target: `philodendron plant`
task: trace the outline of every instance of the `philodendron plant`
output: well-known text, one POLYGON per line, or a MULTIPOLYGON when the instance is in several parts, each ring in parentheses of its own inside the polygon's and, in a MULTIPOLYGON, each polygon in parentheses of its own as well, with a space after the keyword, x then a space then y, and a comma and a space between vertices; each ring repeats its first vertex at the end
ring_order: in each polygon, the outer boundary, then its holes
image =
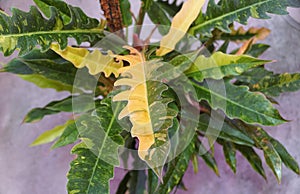
POLYGON ((114 177, 114 167, 124 167, 127 171, 116 193, 171 193, 175 188, 184 186, 182 179, 191 160, 196 172, 198 165, 198 158, 202 158, 215 173, 219 173, 217 163, 214 157, 214 146, 218 144, 223 147, 224 155, 227 163, 235 174, 236 171, 236 153, 240 152, 258 174, 267 179, 258 150, 262 151, 266 163, 280 183, 282 177, 281 173, 283 164, 296 173, 300 173, 298 164, 281 143, 264 131, 263 126, 276 126, 286 122, 288 118, 283 119, 275 106, 277 102, 274 98, 283 92, 291 92, 300 89, 300 74, 276 74, 264 68, 265 63, 272 63, 272 60, 263 60, 258 57, 270 47, 259 42, 269 35, 270 31, 266 28, 250 28, 236 27, 236 23, 245 24, 250 17, 268 19, 268 13, 284 15, 288 6, 299 6, 299 1, 277 0, 222 0, 217 2, 210 0, 204 10, 205 0, 193 0, 168 2, 164 0, 141 0, 141 6, 137 16, 129 10, 131 6, 129 0, 99 0, 105 16, 100 20, 89 17, 79 7, 75 7, 60 0, 34 0, 35 6, 31 6, 27 13, 15 8, 11 9, 11 15, 0 11, 0 48, 6 57, 18 50, 19 55, 3 67, 2 71, 16 74, 25 80, 33 83, 42 88, 53 88, 59 92, 66 91, 70 94, 66 99, 51 102, 44 107, 31 110, 25 117, 24 123, 38 122, 46 116, 66 112, 73 113, 72 119, 63 124, 41 134, 31 145, 37 145, 53 142, 52 149, 76 143, 71 152, 77 156, 70 164, 67 187, 68 193, 110 193, 109 181, 114 177), (149 17, 154 25, 143 25, 145 15, 149 17))

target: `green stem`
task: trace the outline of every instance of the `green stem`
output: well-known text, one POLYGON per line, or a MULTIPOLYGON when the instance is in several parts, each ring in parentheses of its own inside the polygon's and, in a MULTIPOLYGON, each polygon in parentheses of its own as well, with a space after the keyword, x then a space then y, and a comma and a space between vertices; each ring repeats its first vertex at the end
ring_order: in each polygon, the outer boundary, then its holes
POLYGON ((140 9, 139 12, 136 24, 135 23, 135 28, 134 32, 138 35, 139 38, 141 31, 143 22, 144 22, 145 15, 147 11, 150 7, 152 3, 152 0, 142 0, 141 2, 142 4, 140 9))

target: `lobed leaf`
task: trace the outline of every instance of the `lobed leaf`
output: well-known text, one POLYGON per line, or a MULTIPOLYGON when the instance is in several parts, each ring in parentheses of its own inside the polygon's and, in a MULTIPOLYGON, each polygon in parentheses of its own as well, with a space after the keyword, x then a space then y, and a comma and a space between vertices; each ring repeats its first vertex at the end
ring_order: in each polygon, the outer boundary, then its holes
POLYGON ((211 31, 216 28, 224 32, 230 33, 231 31, 228 26, 235 21, 242 24, 246 24, 249 17, 264 19, 271 18, 266 14, 269 13, 283 15, 288 13, 286 10, 288 4, 287 0, 243 0, 239 1, 233 0, 224 0, 217 4, 216 5, 215 0, 209 0, 206 12, 205 14, 200 14, 196 20, 193 26, 190 28, 189 33, 194 34, 200 34, 206 36, 211 36, 211 31))
POLYGON ((47 51, 49 48, 52 42, 57 42, 63 50, 68 45, 68 37, 75 38, 78 44, 86 41, 90 42, 101 38, 103 29, 98 27, 99 23, 96 19, 89 18, 78 8, 68 5, 69 11, 71 18, 70 22, 66 24, 61 11, 60 13, 57 8, 51 6, 49 12, 50 14, 49 19, 45 19, 37 8, 32 5, 29 12, 24 12, 18 9, 12 8, 12 17, 1 11, 0 14, 0 51, 4 53, 5 57, 11 55, 16 49, 20 49, 20 55, 23 55, 34 49, 37 45, 41 46, 42 51, 47 51))
POLYGON ((68 180, 67 187, 68 193, 77 194, 81 193, 90 194, 98 193, 109 194, 110 192, 109 181, 114 175, 114 166, 102 160, 96 155, 83 143, 78 144, 74 146, 71 152, 77 155, 76 159, 72 161, 70 165, 71 167, 69 172, 67 176, 68 180))
POLYGON ((244 86, 235 86, 228 82, 224 83, 226 94, 222 92, 219 88, 222 82, 218 81, 214 81, 211 85, 212 87, 208 87, 206 84, 202 85, 194 82, 192 83, 196 91, 199 100, 207 100, 211 107, 215 109, 220 108, 225 112, 228 117, 233 118, 237 118, 242 120, 248 123, 255 123, 264 125, 268 125, 272 126, 284 123, 285 121, 280 115, 277 109, 274 108, 271 103, 263 94, 259 93, 250 92, 248 87, 244 86), (220 106, 220 104, 224 104, 224 107, 220 106))
POLYGON ((169 88, 157 79, 157 76, 161 77, 156 69, 160 68, 164 64, 156 60, 146 62, 143 54, 132 48, 126 47, 131 51, 131 55, 120 56, 122 55, 116 56, 117 59, 126 61, 131 65, 122 69, 121 70, 123 78, 120 79, 115 82, 115 86, 129 86, 130 89, 121 92, 113 97, 113 101, 128 101, 127 105, 120 113, 118 117, 120 120, 128 115, 132 125, 131 132, 132 137, 137 137, 139 140, 138 154, 140 158, 146 162, 156 173, 161 178, 162 168, 167 159, 170 147, 170 144, 168 138, 168 130, 172 125, 173 118, 177 116, 177 112, 167 106, 173 99, 162 98, 162 93, 169 88))
POLYGON ((122 61, 117 62, 114 60, 114 56, 112 52, 110 50, 107 55, 103 55, 99 50, 95 50, 91 52, 90 53, 88 49, 82 48, 76 48, 69 46, 68 46, 63 50, 60 49, 58 44, 51 44, 51 49, 65 59, 71 62, 76 68, 80 68, 87 67, 91 75, 95 75, 102 72, 104 73, 106 77, 108 77, 112 74, 114 74, 117 78, 119 75, 119 69, 123 67, 123 65, 122 61))

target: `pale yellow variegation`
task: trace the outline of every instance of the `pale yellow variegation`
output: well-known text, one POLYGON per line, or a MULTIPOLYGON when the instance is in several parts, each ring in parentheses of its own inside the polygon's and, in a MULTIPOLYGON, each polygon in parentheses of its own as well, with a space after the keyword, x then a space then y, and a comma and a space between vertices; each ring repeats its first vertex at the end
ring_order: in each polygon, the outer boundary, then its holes
POLYGON ((99 50, 95 50, 91 52, 88 49, 84 48, 76 48, 69 46, 65 47, 67 48, 63 50, 61 50, 58 44, 51 44, 51 49, 65 59, 71 62, 76 68, 80 68, 87 67, 91 75, 95 75, 102 72, 104 73, 106 77, 108 77, 112 74, 114 74, 116 78, 120 75, 119 70, 123 67, 123 63, 120 59, 117 63, 114 58, 114 54, 110 51, 109 50, 107 55, 103 55, 99 50))
POLYGON ((120 55, 116 56, 117 59, 126 61, 130 63, 130 66, 121 69, 122 75, 126 76, 127 74, 133 76, 130 78, 126 78, 120 79, 115 82, 115 86, 125 85, 130 86, 130 90, 124 91, 114 96, 113 101, 128 101, 127 106, 121 111, 119 115, 119 120, 128 115, 132 124, 131 135, 139 139, 139 145, 138 152, 139 156, 143 161, 148 153, 149 148, 154 144, 155 140, 154 134, 151 121, 149 108, 148 104, 146 78, 144 67, 145 59, 144 55, 133 48, 129 47, 124 47, 130 50, 130 55, 126 55, 122 56, 120 55))
POLYGON ((199 14, 205 2, 205 0, 187 0, 183 5, 180 11, 175 15, 171 24, 171 26, 170 30, 167 35, 165 35, 162 39, 160 44, 160 48, 156 51, 157 56, 162 56, 170 52, 174 49, 176 45, 184 36, 188 30, 190 26, 197 17, 199 14))

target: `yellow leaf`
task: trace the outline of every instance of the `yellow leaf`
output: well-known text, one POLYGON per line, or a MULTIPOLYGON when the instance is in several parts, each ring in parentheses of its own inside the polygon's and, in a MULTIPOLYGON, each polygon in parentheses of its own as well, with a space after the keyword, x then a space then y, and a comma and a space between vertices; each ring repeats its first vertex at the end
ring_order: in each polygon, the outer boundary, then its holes
POLYGON ((121 69, 122 75, 131 75, 131 78, 126 78, 120 79, 115 82, 115 86, 125 85, 130 86, 130 90, 124 91, 114 96, 113 101, 128 101, 127 106, 121 111, 119 115, 119 120, 128 115, 132 124, 131 135, 139 139, 139 146, 138 151, 139 157, 144 161, 150 147, 154 144, 155 140, 154 134, 152 126, 148 104, 146 79, 144 67, 145 59, 144 55, 135 49, 130 47, 124 47, 130 50, 130 55, 125 55, 123 56, 119 55, 115 56, 118 60, 122 60, 126 61, 130 63, 130 67, 125 67, 121 69))
POLYGON ((123 65, 122 61, 116 62, 114 59, 114 54, 110 51, 109 50, 107 55, 103 55, 99 50, 94 50, 93 52, 89 52, 89 50, 85 48, 76 48, 68 46, 65 50, 60 50, 60 48, 58 44, 52 44, 50 48, 65 59, 71 62, 76 68, 80 68, 87 67, 91 75, 95 75, 102 72, 104 73, 106 77, 108 77, 112 74, 114 74, 116 78, 117 77, 119 76, 119 69, 123 67, 123 65))
POLYGON ((174 49, 176 45, 184 36, 188 30, 188 29, 194 20, 196 19, 200 12, 205 2, 205 0, 187 0, 183 5, 181 9, 174 17, 171 26, 170 30, 167 35, 164 36, 161 41, 160 46, 156 53, 157 56, 162 56, 170 52, 174 49))

